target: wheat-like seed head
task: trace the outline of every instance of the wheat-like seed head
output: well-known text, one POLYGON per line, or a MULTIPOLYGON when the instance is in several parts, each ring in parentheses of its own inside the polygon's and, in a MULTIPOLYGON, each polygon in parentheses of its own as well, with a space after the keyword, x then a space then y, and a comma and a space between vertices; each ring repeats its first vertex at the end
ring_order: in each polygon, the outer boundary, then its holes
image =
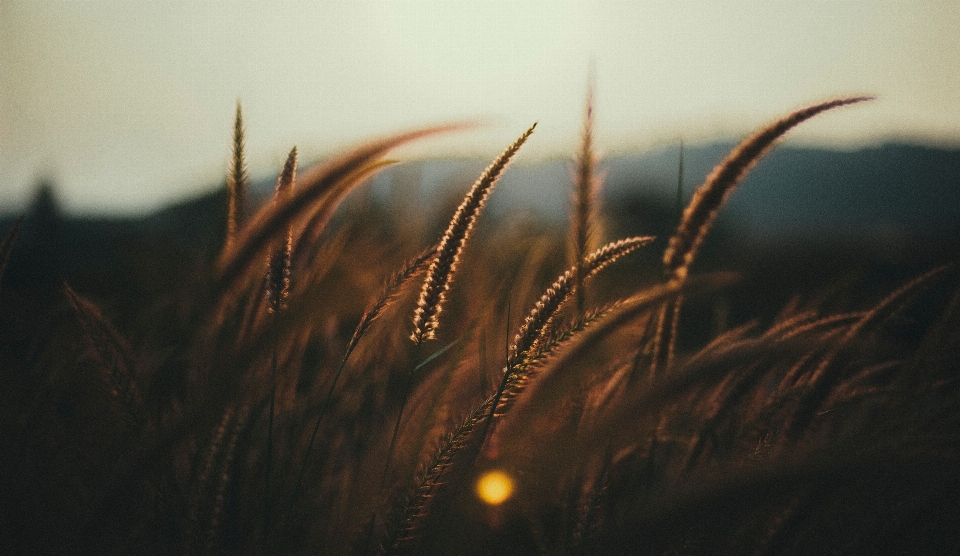
POLYGON ((564 272, 545 292, 530 313, 516 335, 508 364, 512 367, 520 363, 525 356, 533 351, 536 346, 543 341, 546 332, 557 313, 578 287, 574 279, 577 268, 581 268, 584 279, 590 278, 601 270, 621 257, 653 241, 651 236, 625 238, 608 244, 584 258, 578 264, 564 272))
POLYGON ((523 358, 523 362, 510 367, 509 374, 504 381, 504 385, 496 408, 495 417, 501 417, 508 412, 518 397, 526 388, 530 382, 539 372, 538 364, 553 356, 556 352, 567 345, 580 334, 618 309, 623 302, 620 300, 605 306, 587 311, 585 315, 577 319, 564 328, 544 338, 539 339, 534 348, 528 349, 523 358))
POLYGON ((237 100, 232 149, 233 151, 231 165, 228 177, 228 211, 227 234, 227 245, 231 246, 241 226, 245 209, 247 183, 248 179, 244 153, 245 133, 242 117, 241 102, 237 100))
POLYGON ((479 425, 485 421, 495 401, 495 397, 491 396, 475 409, 473 413, 448 434, 441 443, 441 447, 419 481, 417 489, 405 508, 404 519, 393 540, 390 553, 398 554, 410 551, 416 543, 416 535, 422 528, 429 514, 427 507, 440 485, 443 484, 445 475, 455 463, 454 457, 470 445, 470 438, 479 425))
POLYGON ((771 147, 774 141, 795 126, 820 113, 829 109, 873 99, 871 97, 853 97, 828 101, 801 109, 762 129, 742 142, 717 166, 698 189, 683 215, 682 220, 664 255, 664 265, 669 278, 673 280, 684 280, 697 251, 719 210, 729 195, 747 172, 771 147))
POLYGON ((444 301, 458 264, 460 255, 476 219, 483 207, 487 198, 510 161, 536 128, 536 122, 488 166, 470 190, 456 211, 437 248, 435 257, 428 270, 413 319, 414 329, 410 337, 415 344, 419 345, 424 339, 434 339, 444 301))
POLYGON ((577 156, 573 179, 575 192, 574 209, 571 214, 572 220, 572 236, 573 262, 575 269, 577 304, 578 313, 583 314, 585 309, 584 272, 581 262, 590 250, 595 217, 594 200, 600 180, 595 176, 596 158, 593 145, 594 108, 593 103, 594 88, 592 78, 588 85, 581 136, 581 146, 577 156))
MULTIPOLYGON (((772 146, 775 140, 794 127, 820 113, 833 108, 872 99, 872 97, 853 97, 842 99, 836 99, 800 109, 760 130, 740 143, 721 163, 717 165, 696 192, 683 214, 681 221, 664 254, 664 268, 669 281, 683 282, 686 278, 697 251, 723 204, 745 175, 772 146)), ((675 346, 680 300, 678 299, 662 307, 659 314, 653 344, 651 375, 655 375, 671 365, 675 346)))
POLYGON ((223 303, 227 303, 236 297, 255 269, 258 279, 262 276, 262 268, 258 263, 279 235, 285 232, 290 224, 306 216, 333 191, 338 191, 345 181, 355 185, 360 170, 376 163, 379 158, 391 149, 405 143, 439 133, 464 129, 466 124, 454 124, 410 131, 368 143, 322 164, 317 165, 301 173, 297 190, 285 202, 275 203, 260 210, 243 229, 232 246, 224 250, 220 257, 215 275, 214 288, 223 303))
MULTIPOLYGON (((286 236, 282 238, 282 244, 278 245, 269 255, 267 265, 266 288, 266 294, 269 312, 275 312, 283 309, 290 291, 292 239, 292 226, 288 226, 286 236)), ((289 154, 278 178, 275 191, 274 204, 289 198, 295 187, 296 178, 297 148, 293 147, 289 154)))

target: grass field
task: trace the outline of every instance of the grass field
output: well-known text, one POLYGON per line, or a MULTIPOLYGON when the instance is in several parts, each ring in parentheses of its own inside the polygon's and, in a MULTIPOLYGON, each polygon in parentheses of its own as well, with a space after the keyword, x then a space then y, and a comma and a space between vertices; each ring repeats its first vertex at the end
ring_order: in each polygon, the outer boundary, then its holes
POLYGON ((960 293, 954 256, 932 257, 924 269, 900 269, 903 280, 828 273, 823 248, 769 253, 740 271, 698 259, 719 211, 747 172, 795 125, 866 98, 837 99, 797 110, 746 138, 706 177, 677 219, 651 235, 606 237, 620 227, 601 209, 602 173, 593 145, 592 102, 588 94, 580 149, 572 158, 568 228, 524 220, 485 221, 482 208, 511 161, 536 134, 535 124, 498 155, 442 221, 435 221, 436 207, 385 206, 361 195, 366 180, 387 166, 390 149, 427 136, 456 132, 457 126, 418 130, 370 142, 311 168, 298 169, 296 148, 279 171, 274 199, 258 207, 248 198, 242 115, 238 105, 228 186, 201 221, 181 224, 197 236, 190 242, 157 232, 118 229, 106 239, 117 264, 95 265, 74 229, 41 209, 13 225, 3 242, 0 290, 0 451, 2 544, 12 553, 171 554, 943 554, 960 552, 960 293), (74 252, 84 272, 52 272, 73 263, 50 258, 52 253, 74 252), (818 275, 823 282, 802 289, 797 274, 818 275))

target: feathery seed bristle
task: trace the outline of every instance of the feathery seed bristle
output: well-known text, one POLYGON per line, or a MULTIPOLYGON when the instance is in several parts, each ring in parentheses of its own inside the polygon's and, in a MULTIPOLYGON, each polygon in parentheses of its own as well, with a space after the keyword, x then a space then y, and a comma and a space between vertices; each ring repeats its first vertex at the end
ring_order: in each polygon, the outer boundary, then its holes
POLYGON ((435 257, 428 270, 413 319, 414 329, 410 337, 413 342, 419 345, 424 339, 434 339, 439 322, 439 318, 463 248, 476 219, 483 207, 487 198, 510 161, 533 132, 537 124, 535 123, 529 129, 495 159, 481 175, 467 194, 455 213, 437 248, 435 257))
MULTIPOLYGON (((266 293, 269 312, 275 312, 283 309, 290 291, 292 240, 292 226, 288 226, 286 235, 282 240, 282 244, 276 246, 267 258, 266 293)), ((288 155, 277 181, 273 203, 277 204, 284 201, 290 197, 295 187, 296 177, 297 149, 295 145, 288 155)))
POLYGON ((232 152, 231 168, 228 177, 228 212, 227 235, 227 245, 231 246, 242 225, 245 209, 248 180, 245 158, 245 132, 240 101, 238 100, 236 106, 232 152))

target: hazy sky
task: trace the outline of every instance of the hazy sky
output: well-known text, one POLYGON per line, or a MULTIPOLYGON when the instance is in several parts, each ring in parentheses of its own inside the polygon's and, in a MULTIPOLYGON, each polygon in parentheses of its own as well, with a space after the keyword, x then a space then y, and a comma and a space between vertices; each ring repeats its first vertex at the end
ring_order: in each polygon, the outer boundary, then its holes
POLYGON ((38 175, 53 177, 67 206, 85 212, 145 211, 206 190, 224 179, 235 100, 243 101, 252 173, 272 174, 295 143, 305 159, 320 156, 379 135, 427 124, 482 118, 488 125, 472 131, 436 138, 396 153, 404 158, 428 154, 478 154, 491 158, 536 120, 541 123, 522 156, 565 154, 576 143, 589 67, 595 66, 598 141, 605 152, 648 149, 660 145, 742 135, 791 109, 832 96, 870 93, 880 100, 817 117, 790 136, 789 142, 851 145, 900 138, 960 145, 960 3, 955 0, 791 1, 382 0, 378 1, 162 0, 0 0, 0 212, 27 203, 38 175))

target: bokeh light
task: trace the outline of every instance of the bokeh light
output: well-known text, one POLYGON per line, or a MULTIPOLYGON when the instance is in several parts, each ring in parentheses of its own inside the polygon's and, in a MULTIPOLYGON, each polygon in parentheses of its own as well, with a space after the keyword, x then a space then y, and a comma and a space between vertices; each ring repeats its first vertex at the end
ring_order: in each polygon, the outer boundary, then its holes
POLYGON ((478 480, 476 486, 476 491, 481 500, 490 505, 496 506, 501 504, 511 497, 514 491, 514 482, 511 476, 499 470, 485 472, 478 480))

